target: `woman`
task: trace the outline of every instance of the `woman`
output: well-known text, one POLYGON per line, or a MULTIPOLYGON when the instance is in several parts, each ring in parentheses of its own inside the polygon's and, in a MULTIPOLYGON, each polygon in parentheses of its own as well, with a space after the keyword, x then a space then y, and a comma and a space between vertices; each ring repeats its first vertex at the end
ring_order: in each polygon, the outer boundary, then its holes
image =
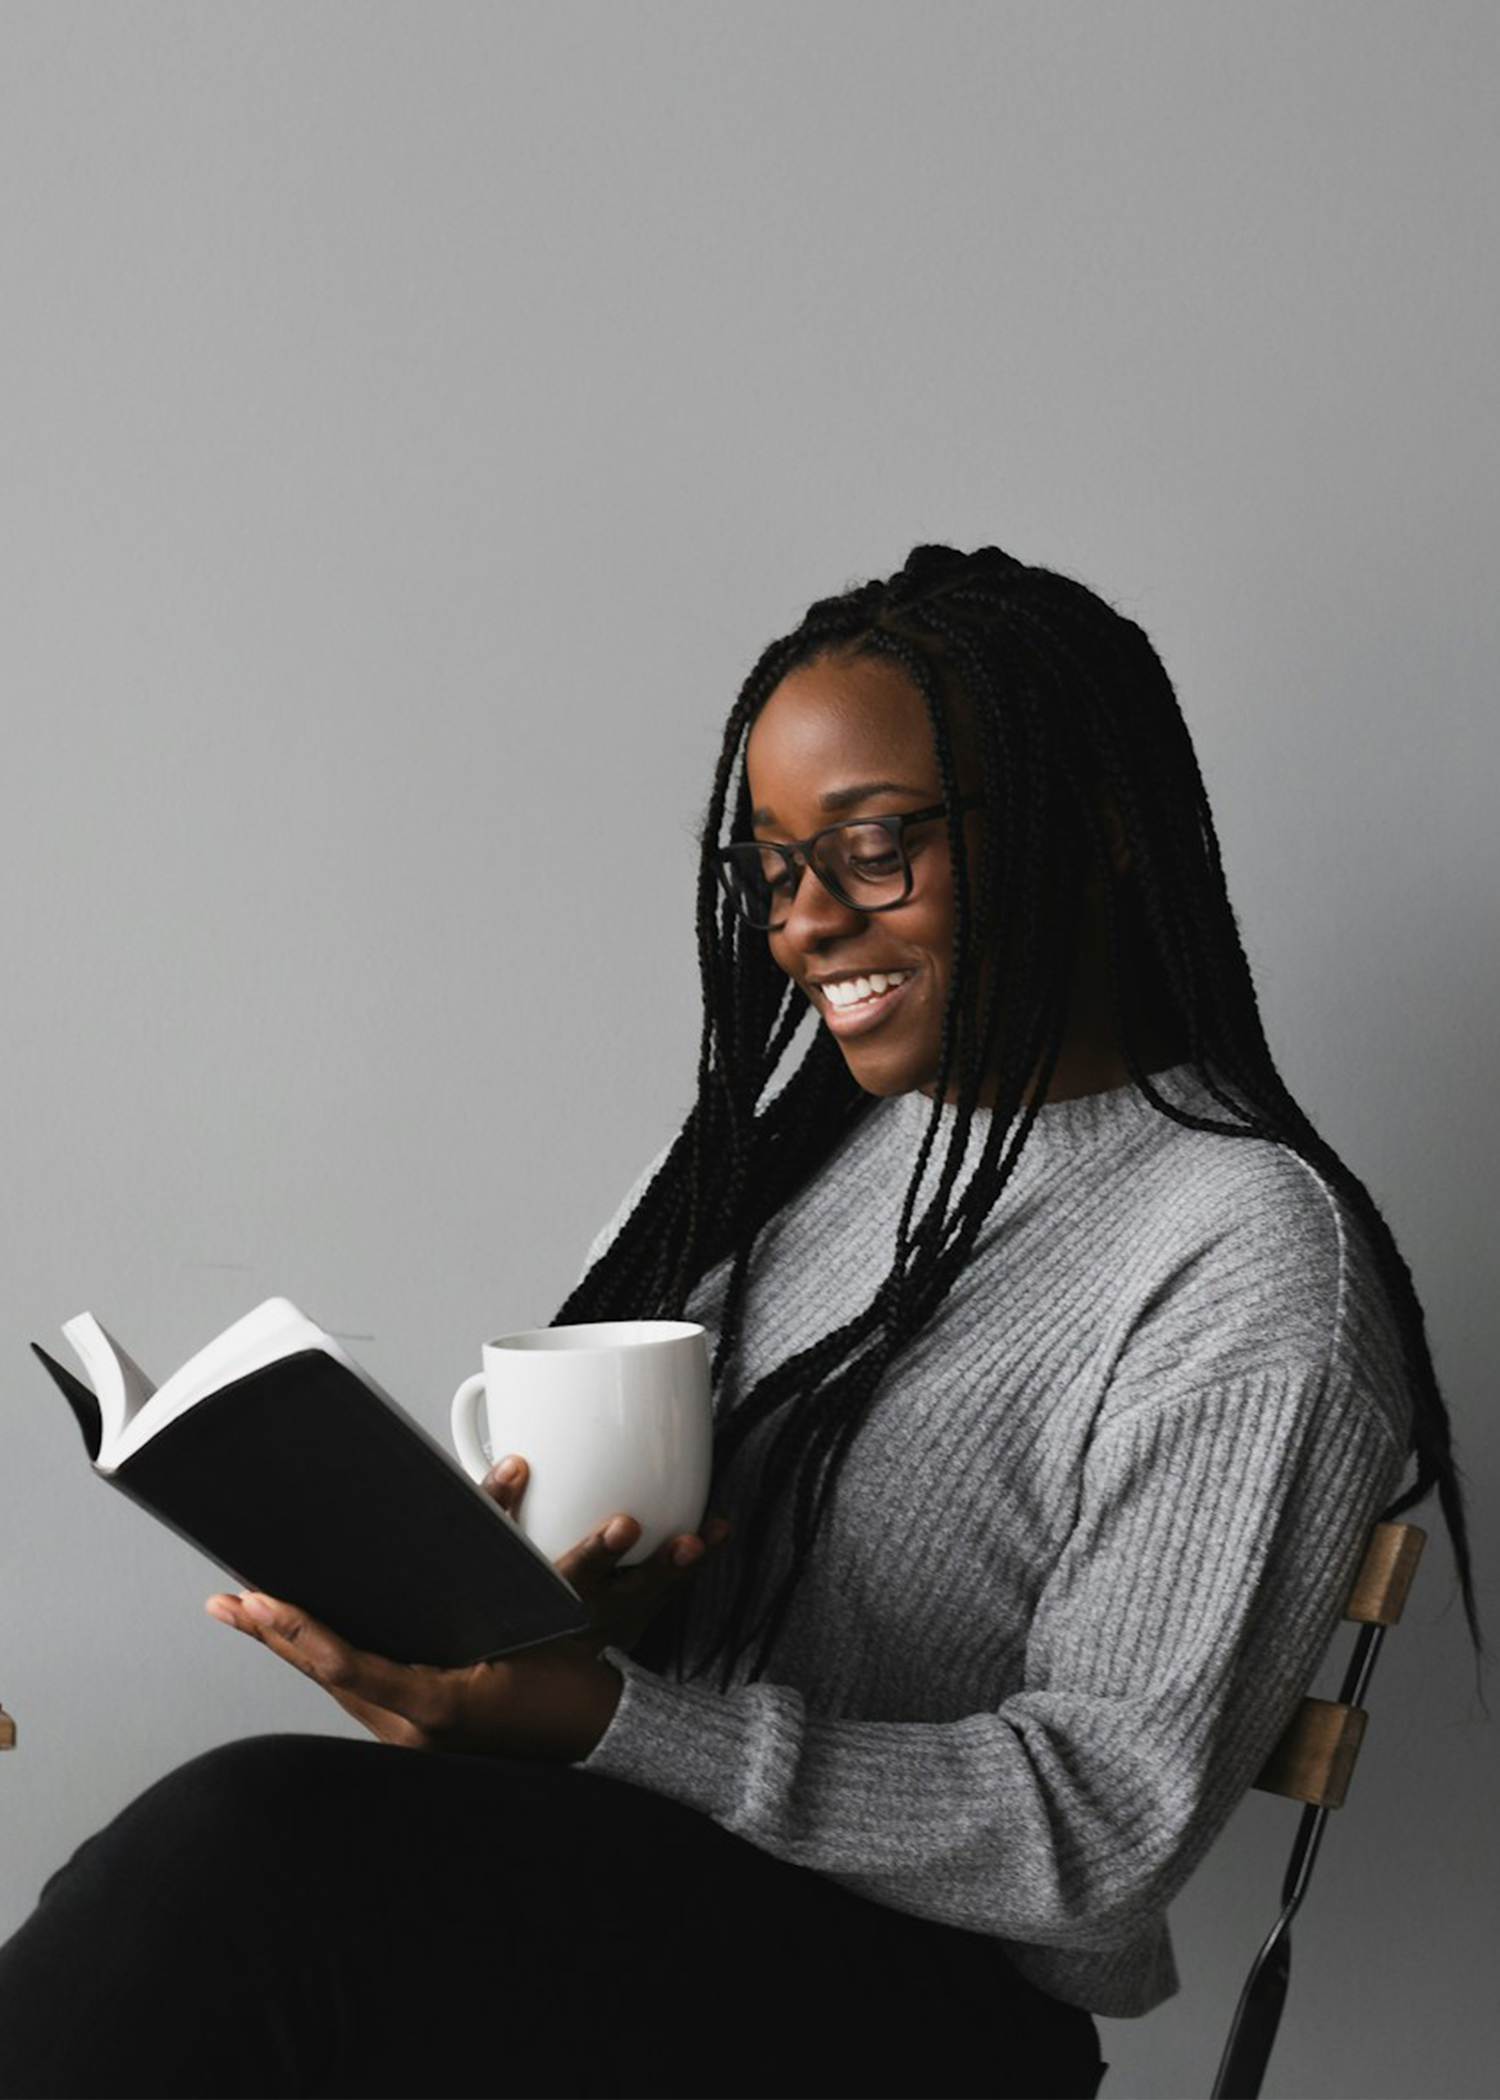
MULTIPOLYGON (((165 1780, 80 1855, 0 1962, 0 2054, 7 2091, 1083 2093, 1098 2075, 1092 2014, 1144 2012, 1175 1984, 1164 1912, 1271 1747, 1331 1631, 1366 1533, 1416 1452, 1411 1499, 1437 1484, 1473 1615, 1459 1489, 1411 1281, 1367 1194, 1292 1103, 1267 1053, 1198 771, 1165 674, 1141 632, 1080 586, 1002 555, 919 548, 896 577, 820 603, 755 666, 730 719, 707 822, 698 920, 706 1015, 694 1112, 597 1250, 560 1319, 687 1313, 715 1336, 719 1498, 733 1521, 616 1573, 636 1527, 623 1514, 565 1563, 592 1604, 597 1634, 463 1672, 406 1669, 354 1651, 277 1599, 217 1597, 209 1609, 313 1675, 386 1746, 274 1739, 215 1753, 165 1780), (89 1994, 63 2037, 48 1997, 71 1958, 89 1994)), ((525 1474, 514 1461, 491 1484, 513 1503, 525 1474)))

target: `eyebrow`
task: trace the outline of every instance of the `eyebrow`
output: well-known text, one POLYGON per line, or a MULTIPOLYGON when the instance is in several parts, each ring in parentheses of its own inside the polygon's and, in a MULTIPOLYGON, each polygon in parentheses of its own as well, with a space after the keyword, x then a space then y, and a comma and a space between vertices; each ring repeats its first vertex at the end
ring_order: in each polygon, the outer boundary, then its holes
MULTIPOLYGON (((897 794, 935 800, 936 790, 888 780, 877 780, 831 790, 820 798, 820 808, 830 814, 848 809, 880 794, 897 794)), ((753 811, 752 822, 757 825, 774 825, 776 820, 769 808, 761 807, 753 811)))

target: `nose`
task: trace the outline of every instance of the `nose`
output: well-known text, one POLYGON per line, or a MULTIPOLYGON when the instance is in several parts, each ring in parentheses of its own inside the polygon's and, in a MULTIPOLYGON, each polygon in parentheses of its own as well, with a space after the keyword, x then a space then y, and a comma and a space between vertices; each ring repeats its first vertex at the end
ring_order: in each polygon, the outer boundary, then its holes
POLYGON ((776 932, 778 937, 792 947, 809 953, 822 948, 830 941, 860 929, 865 916, 835 896, 825 885, 814 870, 804 864, 795 892, 776 932))

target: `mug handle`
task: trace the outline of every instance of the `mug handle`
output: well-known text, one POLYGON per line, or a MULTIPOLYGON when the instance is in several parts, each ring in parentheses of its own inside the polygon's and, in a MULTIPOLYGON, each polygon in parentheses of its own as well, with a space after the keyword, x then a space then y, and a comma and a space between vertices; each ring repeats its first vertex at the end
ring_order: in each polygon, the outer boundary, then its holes
POLYGON ((485 1392, 485 1375, 481 1372, 465 1379, 455 1393, 450 1414, 451 1435, 461 1463, 473 1479, 480 1481, 493 1463, 483 1444, 479 1427, 479 1408, 485 1392))

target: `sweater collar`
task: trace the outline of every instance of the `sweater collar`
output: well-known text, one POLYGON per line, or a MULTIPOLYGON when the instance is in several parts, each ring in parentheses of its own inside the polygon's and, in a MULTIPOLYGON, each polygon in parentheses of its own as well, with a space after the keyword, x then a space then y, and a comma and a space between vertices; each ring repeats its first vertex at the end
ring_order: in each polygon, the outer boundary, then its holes
MULTIPOLYGON (((1132 1082, 1123 1086, 1044 1105, 1037 1114, 1022 1159, 1054 1161, 1127 1142, 1133 1136, 1169 1120, 1132 1082)), ((1182 1064, 1148 1076, 1153 1088, 1171 1106, 1216 1120, 1227 1120, 1228 1113, 1214 1097, 1193 1065, 1182 1064)), ((897 1142, 916 1150, 933 1114, 933 1103, 915 1091, 882 1104, 897 1142)), ((957 1108, 945 1102, 939 1111, 934 1153, 939 1157, 957 1126, 957 1108)), ((968 1150, 977 1155, 994 1120, 991 1111, 975 1110, 968 1150)))

